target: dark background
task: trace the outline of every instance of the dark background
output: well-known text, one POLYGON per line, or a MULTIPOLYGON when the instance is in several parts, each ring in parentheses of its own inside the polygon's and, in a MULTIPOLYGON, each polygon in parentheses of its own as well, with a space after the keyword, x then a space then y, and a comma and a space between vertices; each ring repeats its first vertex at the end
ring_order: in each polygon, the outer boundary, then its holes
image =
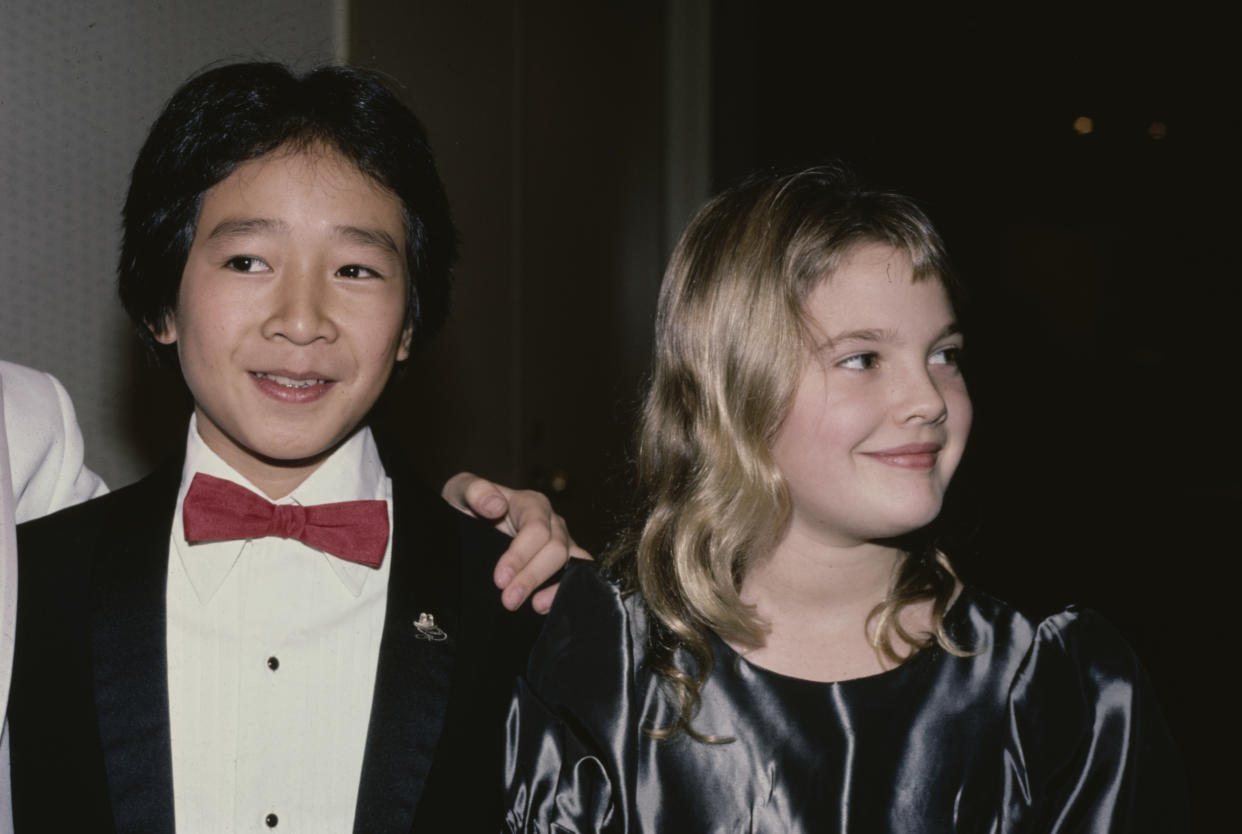
POLYGON ((1234 391, 1239 380, 1235 317, 1239 124, 1235 61, 1213 45, 1221 22, 1164 9, 1146 19, 1080 12, 1075 19, 996 19, 862 12, 787 2, 725 5, 713 37, 716 87, 714 172, 719 185, 756 166, 845 158, 874 180, 913 194, 930 210, 973 294, 966 315, 969 384, 977 407, 975 433, 950 507, 957 539, 948 548, 965 578, 1037 614, 1071 602, 1098 609, 1123 630, 1148 666, 1186 762, 1198 828, 1207 831, 1230 789, 1223 766, 1237 748, 1237 649, 1231 646, 1230 585, 1239 550, 1231 530, 1242 506, 1234 391), (1094 129, 1084 136, 1071 128, 1077 117, 1090 116, 1094 129), (1165 138, 1152 138, 1152 122, 1164 123, 1165 138))
POLYGON ((1235 307, 1239 213, 1237 63, 1224 21, 1181 7, 1125 16, 1086 10, 1054 16, 1034 6, 986 17, 807 2, 581 3, 568 0, 393 4, 359 0, 350 4, 350 60, 391 73, 430 129, 464 240, 453 318, 445 333, 416 361, 385 418, 434 480, 466 467, 506 482, 549 490, 580 542, 598 553, 629 503, 627 446, 649 353, 655 298, 663 263, 689 207, 669 196, 684 166, 696 167, 701 198, 757 168, 845 159, 868 180, 918 197, 943 233, 972 298, 964 314, 976 428, 946 510, 952 532, 946 548, 965 579, 1038 615, 1072 602, 1098 610, 1121 629, 1146 663, 1185 761, 1198 830, 1211 830, 1231 793, 1238 743, 1238 659, 1231 612, 1239 548, 1232 530, 1240 511, 1235 307), (705 58, 689 92, 674 90, 697 51, 705 58), (704 118, 701 137, 680 122, 681 109, 704 118), (673 21, 677 9, 696 9, 698 28, 673 21), (1075 132, 1074 121, 1086 116, 1092 132, 1075 132))

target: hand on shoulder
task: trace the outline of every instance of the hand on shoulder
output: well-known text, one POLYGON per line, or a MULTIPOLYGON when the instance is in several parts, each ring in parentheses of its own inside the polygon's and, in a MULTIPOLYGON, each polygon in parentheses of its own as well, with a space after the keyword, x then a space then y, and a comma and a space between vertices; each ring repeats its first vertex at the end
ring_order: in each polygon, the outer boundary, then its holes
POLYGON ((533 609, 540 613, 547 613, 557 592, 556 585, 536 591, 566 565, 570 558, 591 559, 590 554, 574 543, 564 519, 555 513, 549 500, 542 493, 526 490, 515 490, 463 471, 449 479, 442 488, 442 497, 459 511, 494 522, 495 528, 514 539, 497 564, 494 573, 494 582, 502 591, 502 603, 511 610, 516 610, 530 597, 533 609))

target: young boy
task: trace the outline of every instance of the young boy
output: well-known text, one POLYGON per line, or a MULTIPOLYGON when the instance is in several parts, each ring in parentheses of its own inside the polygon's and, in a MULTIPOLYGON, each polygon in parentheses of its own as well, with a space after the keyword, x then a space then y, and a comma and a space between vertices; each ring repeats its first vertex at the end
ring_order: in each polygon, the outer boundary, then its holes
POLYGON ((119 280, 122 301, 150 347, 179 366, 195 403, 183 454, 136 485, 20 528, 17 640, 10 710, 15 829, 141 832, 494 830, 505 705, 536 625, 529 611, 507 614, 489 576, 508 540, 425 491, 388 444, 373 436, 366 419, 398 365, 441 324, 456 241, 446 197, 420 122, 371 75, 348 68, 324 68, 298 78, 276 64, 239 64, 208 71, 180 88, 153 127, 135 165, 125 209, 119 280))

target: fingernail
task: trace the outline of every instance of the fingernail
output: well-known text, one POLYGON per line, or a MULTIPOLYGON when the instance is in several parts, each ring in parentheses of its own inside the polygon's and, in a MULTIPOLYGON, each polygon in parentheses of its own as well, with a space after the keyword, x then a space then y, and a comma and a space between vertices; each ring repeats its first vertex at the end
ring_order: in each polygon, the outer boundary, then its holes
POLYGON ((503 589, 508 586, 515 576, 515 571, 511 568, 507 566, 502 566, 496 571, 495 579, 497 586, 503 589))
POLYGON ((520 607, 525 597, 525 591, 519 586, 515 585, 505 589, 502 595, 502 602, 507 609, 511 610, 515 610, 520 607))

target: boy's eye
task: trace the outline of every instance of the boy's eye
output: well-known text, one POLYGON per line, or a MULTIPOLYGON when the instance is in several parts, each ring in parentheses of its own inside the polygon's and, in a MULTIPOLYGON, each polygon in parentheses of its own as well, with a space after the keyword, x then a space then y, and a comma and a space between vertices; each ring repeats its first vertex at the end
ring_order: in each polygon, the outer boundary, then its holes
POLYGON ((873 370, 878 364, 879 358, 877 353, 868 352, 853 355, 846 358, 837 363, 839 367, 855 370, 873 370))
POLYGON ((225 268, 240 272, 258 272, 267 267, 267 264, 259 258, 251 256, 235 256, 228 259, 225 264, 225 268))
POLYGON ((336 273, 337 277, 349 278, 374 278, 381 277, 379 273, 370 267, 356 264, 351 264, 339 268, 336 273))
POLYGON ((958 346, 947 346, 936 351, 929 357, 929 364, 940 365, 959 366, 962 352, 962 348, 958 346))

